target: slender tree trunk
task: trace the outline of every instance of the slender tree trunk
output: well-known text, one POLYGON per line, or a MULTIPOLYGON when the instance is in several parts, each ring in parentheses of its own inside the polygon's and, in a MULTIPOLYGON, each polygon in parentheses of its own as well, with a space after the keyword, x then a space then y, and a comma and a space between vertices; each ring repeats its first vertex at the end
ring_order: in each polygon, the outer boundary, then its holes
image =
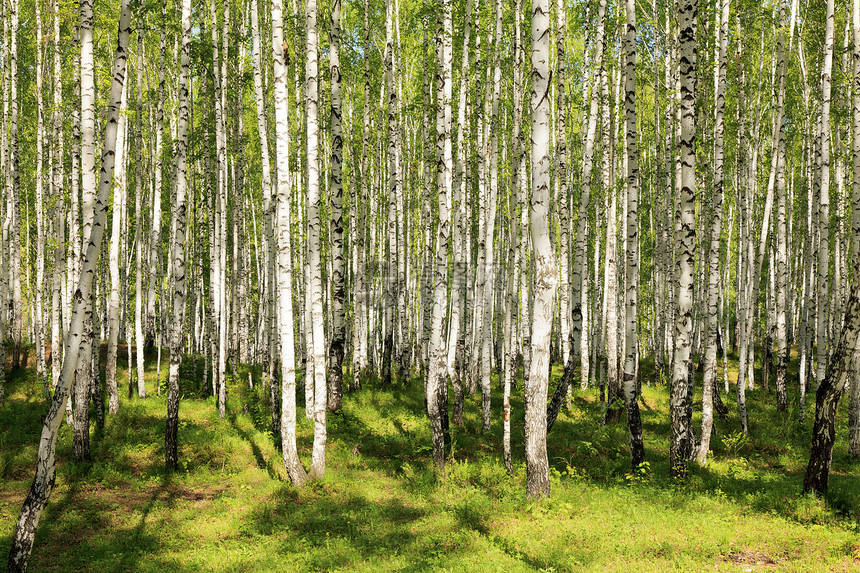
POLYGON ((624 39, 625 65, 625 132, 627 160, 627 209, 626 232, 627 243, 626 256, 626 279, 627 283, 626 302, 626 337, 623 382, 631 455, 632 466, 634 470, 645 461, 642 434, 642 425, 638 405, 637 360, 639 341, 637 329, 638 314, 639 262, 639 227, 638 212, 639 190, 639 155, 637 143, 636 74, 636 25, 635 0, 625 0, 626 32, 624 39))
MULTIPOLYGON (((829 197, 830 193, 830 125, 831 77, 834 37, 834 0, 827 0, 824 52, 824 56, 822 64, 821 81, 822 97, 820 123, 820 145, 818 151, 820 166, 820 182, 817 211, 820 239, 818 250, 818 274, 817 278, 818 296, 816 333, 817 337, 816 344, 816 380, 819 387, 824 380, 827 370, 827 340, 829 311, 830 223, 829 197)), ((811 484, 807 489, 820 490, 811 484)), ((817 413, 820 408, 817 396, 817 413)), ((825 490, 827 485, 826 478, 823 484, 825 490)))
POLYGON ((722 229, 722 209, 724 182, 723 159, 725 88, 727 61, 728 23, 730 7, 730 0, 722 0, 718 6, 716 25, 717 30, 718 56, 716 64, 715 87, 714 166, 711 222, 710 231, 708 261, 708 279, 704 371, 702 407, 702 427, 700 441, 695 451, 696 461, 703 466, 706 462, 713 425, 713 406, 717 375, 717 339, 719 323, 718 307, 721 271, 720 266, 720 249, 722 229))
POLYGON ((785 5, 780 3, 779 15, 780 29, 777 45, 778 72, 777 115, 778 124, 773 127, 778 131, 777 138, 775 185, 777 198, 775 275, 776 337, 777 351, 775 377, 778 411, 784 411, 787 406, 786 368, 788 359, 788 352, 786 324, 787 238, 786 232, 787 220, 785 163, 786 150, 785 131, 785 102, 787 58, 785 52, 785 5))
POLYGON ((11 281, 12 292, 9 318, 11 322, 13 345, 11 367, 14 371, 20 366, 23 320, 21 277, 24 272, 21 262, 21 233, 22 227, 20 213, 21 188, 20 183, 19 98, 18 65, 19 0, 9 0, 10 14, 9 55, 9 107, 7 177, 7 192, 8 212, 7 219, 10 223, 9 270, 6 280, 11 281))
POLYGON ((679 34, 679 64, 681 105, 680 110, 680 151, 678 211, 676 217, 676 246, 678 257, 676 281, 677 295, 675 327, 675 345, 670 404, 671 424, 670 449, 670 472, 673 477, 685 479, 687 474, 687 459, 691 444, 692 430, 687 408, 691 346, 694 267, 696 250, 694 205, 695 201, 695 156, 696 128, 695 115, 697 66, 697 41, 696 36, 697 0, 681 0, 678 5, 677 15, 679 34))
POLYGON ((283 30, 283 8, 281 0, 272 0, 271 7, 274 95, 276 126, 277 223, 277 269, 281 378, 281 435, 284 464, 293 485, 302 485, 308 478, 299 460, 296 443, 296 413, 295 350, 293 309, 291 244, 290 233, 292 224, 290 215, 289 128, 287 81, 288 66, 285 57, 285 45, 283 30))
MULTIPOLYGON (((313 344, 314 432, 313 459, 311 474, 319 480, 323 477, 325 469, 326 421, 326 387, 324 321, 322 298, 321 254, 320 235, 321 231, 320 208, 320 193, 318 121, 318 75, 317 0, 308 0, 305 7, 306 29, 306 65, 305 69, 307 128, 307 211, 308 262, 311 280, 307 286, 310 294, 312 323, 311 328, 313 344)), ((306 378, 305 383, 310 384, 311 380, 306 378)))
MULTIPOLYGON (((162 249, 161 245, 162 211, 161 203, 163 184, 163 149, 165 82, 166 24, 166 4, 162 4, 161 10, 162 24, 160 32, 158 82, 154 140, 155 138, 154 163, 154 180, 151 217, 149 265, 145 300, 146 308, 145 336, 142 349, 151 349, 155 343, 156 337, 156 286, 161 277, 159 273, 162 249)), ((158 370, 155 376, 160 377, 158 370)))
POLYGON ((426 387, 426 398, 431 427, 434 463, 440 471, 444 471, 445 455, 445 431, 447 427, 447 356, 443 334, 443 323, 446 316, 449 225, 449 212, 453 186, 452 173, 451 118, 452 81, 451 77, 452 61, 452 12, 450 0, 443 0, 441 8, 437 10, 436 49, 436 77, 437 99, 436 128, 436 150, 439 220, 436 245, 433 315, 431 319, 430 365, 426 387))
MULTIPOLYGON (((82 244, 85 248, 89 244, 94 222, 97 187, 95 169, 95 96, 93 50, 93 3, 89 0, 85 0, 80 3, 81 24, 80 29, 81 38, 80 57, 81 98, 81 181, 82 203, 82 244)), ((74 459, 78 462, 90 460, 89 439, 89 406, 90 384, 92 384, 90 363, 92 358, 93 342, 92 308, 93 300, 91 294, 83 300, 88 307, 85 311, 84 329, 80 343, 81 358, 78 362, 75 386, 74 421, 74 459)), ((90 272, 95 272, 96 266, 90 272)))
POLYGON ((52 296, 51 342, 52 388, 56 388, 62 365, 61 337, 63 317, 60 312, 62 295, 63 273, 65 266, 65 232, 64 227, 65 207, 63 179, 63 124, 61 104, 62 92, 62 74, 60 54, 60 23, 59 0, 52 0, 53 18, 53 81, 52 156, 52 190, 54 197, 54 234, 55 242, 52 296))
MULTIPOLYGON (((853 38, 852 61, 852 159, 853 177, 852 182, 851 259, 853 284, 860 284, 860 0, 852 0, 852 26, 853 38)), ((849 449, 852 457, 860 457, 860 379, 856 375, 851 379, 849 399, 849 449)))
POLYGON ((45 127, 43 89, 43 67, 42 48, 43 44, 41 8, 41 2, 37 1, 35 5, 36 29, 36 65, 35 74, 37 111, 35 194, 36 242, 36 277, 34 311, 33 315, 35 336, 36 372, 43 378, 45 395, 50 396, 50 382, 46 374, 45 354, 44 319, 45 298, 44 294, 45 280, 45 236, 43 215, 44 171, 44 149, 45 127))
POLYGON ((547 497, 550 492, 549 470, 546 446, 547 419, 546 410, 550 362, 549 349, 553 310, 553 301, 557 280, 557 265, 548 233, 549 213, 549 140, 550 136, 549 121, 550 103, 549 4, 548 0, 533 0, 531 24, 532 36, 532 82, 531 103, 532 115, 531 160, 532 166, 531 233, 535 257, 535 287, 529 380, 525 388, 525 438, 527 481, 527 496, 534 498, 547 497))
POLYGON ((516 384, 517 362, 519 343, 516 333, 516 320, 522 317, 518 311, 518 297, 516 291, 519 282, 520 266, 525 264, 520 255, 519 219, 517 210, 524 210, 521 194, 526 183, 525 146, 523 142, 522 129, 523 104, 521 71, 522 61, 521 19, 522 5, 521 0, 515 0, 514 17, 513 119, 513 182, 508 195, 509 230, 510 240, 507 295, 506 332, 510 339, 506 344, 507 357, 504 378, 503 427, 503 445, 504 463, 509 474, 513 472, 511 444, 511 388, 516 384))
POLYGON ((276 267, 275 262, 276 243, 274 231, 274 205, 272 201, 272 187, 268 137, 268 127, 263 85, 260 31, 257 0, 251 0, 251 11, 255 97, 258 133, 260 138, 261 160, 261 175, 264 245, 264 251, 266 274, 266 295, 261 301, 261 313, 264 318, 264 330, 266 334, 268 353, 263 364, 269 381, 273 433, 277 434, 280 430, 280 405, 278 399, 278 386, 275 382, 278 352, 276 267))
MULTIPOLYGON (((121 93, 125 76, 130 17, 127 0, 123 0, 121 6, 116 55, 113 71, 106 127, 105 143, 102 155, 101 177, 94 213, 94 219, 83 263, 83 270, 75 294, 68 336, 73 340, 80 341, 84 331, 85 314, 92 309, 85 303, 90 297, 91 289, 106 219, 108 197, 113 176, 115 149, 121 93)), ((56 442, 62 417, 61 413, 68 397, 69 383, 80 358, 80 342, 70 344, 65 355, 60 379, 42 430, 35 476, 29 492, 24 502, 12 536, 7 571, 17 573, 26 571, 39 520, 55 483, 56 442)))
POLYGON ((168 386, 168 399, 165 440, 165 465, 168 470, 176 470, 178 466, 177 436, 179 407, 179 370, 183 359, 185 306, 186 302, 186 272, 185 245, 187 210, 187 163, 189 108, 191 44, 192 19, 191 14, 191 0, 183 0, 180 25, 182 30, 178 100, 177 136, 174 160, 175 182, 172 206, 172 234, 171 259, 173 280, 172 315, 173 320, 170 347, 170 360, 168 386))
POLYGON ((463 425, 462 416, 464 395, 462 382, 459 373, 457 361, 462 361, 465 342, 464 311, 467 265, 465 255, 465 244, 466 239, 464 230, 466 215, 466 152, 465 133, 467 129, 466 110, 468 97, 469 61, 469 47, 471 35, 473 0, 466 0, 463 47, 460 69, 460 83, 458 97, 458 107, 456 153, 456 160, 453 185, 453 225, 452 242, 453 272, 451 292, 451 314, 448 329, 447 352, 447 370, 454 392, 453 424, 463 425))
MULTIPOLYGON (((124 169, 125 143, 127 130, 126 115, 121 113, 119 121, 117 140, 117 166, 115 170, 110 243, 109 248, 109 262, 110 280, 108 310, 108 341, 106 370, 106 380, 109 396, 109 413, 114 414, 118 411, 119 403, 117 383, 117 347, 119 335, 120 271, 120 243, 123 205, 126 201, 124 169)), ((124 82, 121 103, 121 110, 125 110, 127 96, 128 82, 124 82)))
MULTIPOLYGON (((576 238, 574 249, 574 263, 571 277, 572 297, 571 352, 560 383, 554 394, 547 413, 547 431, 551 430, 567 392, 567 387, 572 379, 576 361, 581 353, 582 341, 589 337, 583 337, 583 328, 586 311, 583 306, 583 300, 587 300, 587 242, 588 217, 595 145, 599 112, 600 93, 598 80, 599 75, 593 74, 587 126, 583 142, 580 198, 576 238)), ((605 43, 605 24, 606 4, 605 0, 598 0, 597 27, 594 44, 595 54, 593 62, 593 70, 599 70, 603 66, 605 43)), ((525 267, 525 257, 521 258, 525 267)))
POLYGON ((343 142, 341 122, 341 77, 339 51, 340 47, 340 0, 333 0, 329 26, 330 42, 331 106, 330 118, 332 135, 331 168, 330 178, 332 253, 332 298, 331 302, 333 321, 331 344, 329 348, 329 361, 330 365, 328 409, 333 412, 340 410, 342 396, 344 347, 345 341, 345 324, 344 301, 345 293, 342 204, 343 192, 342 184, 343 142))

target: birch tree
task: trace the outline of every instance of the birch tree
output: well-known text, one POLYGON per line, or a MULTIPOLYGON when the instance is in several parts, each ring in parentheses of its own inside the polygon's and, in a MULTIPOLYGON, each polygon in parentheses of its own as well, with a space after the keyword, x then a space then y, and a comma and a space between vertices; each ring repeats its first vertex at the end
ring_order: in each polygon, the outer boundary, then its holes
MULTIPOLYGON (((852 68, 852 185, 851 255, 852 277, 855 285, 860 281, 860 240, 856 239, 860 236, 860 0, 852 0, 852 31, 853 35, 852 68)), ((860 457, 860 382, 856 375, 851 382, 849 398, 849 449, 853 457, 860 457)))
POLYGON ((326 398, 327 394, 325 364, 324 318, 322 297, 321 254, 320 235, 321 231, 320 210, 320 178, 319 174, 318 73, 317 1, 307 0, 305 8, 306 30, 306 59, 305 68, 307 125, 306 129, 307 145, 307 230, 308 254, 310 274, 310 283, 307 287, 310 292, 313 348, 313 372, 314 402, 313 406, 314 432, 313 460, 311 473, 315 478, 322 479, 325 469, 326 420, 326 398))
POLYGON ((546 409, 550 362, 549 349, 553 310, 553 302, 557 280, 557 265, 548 233, 549 211, 549 142, 550 134, 549 123, 550 105, 549 0, 533 0, 531 21, 532 39, 532 83, 531 100, 532 122, 531 145, 532 193, 530 212, 530 223, 535 265, 535 285, 534 306, 531 331, 531 362, 528 382, 525 386, 525 438, 527 481, 527 496, 534 498, 548 497, 550 491, 549 470, 546 443, 547 422, 546 409))
POLYGON ((449 221, 450 203, 453 184, 452 173, 451 118, 452 81, 451 77, 452 59, 452 12, 450 0, 443 0, 441 7, 437 10, 436 43, 436 78, 437 102, 436 125, 436 180, 438 192, 439 221, 436 239, 435 273, 429 356, 430 360, 428 376, 425 393, 431 428, 434 463, 440 471, 444 470, 445 458, 445 441, 444 430, 447 426, 447 355, 442 332, 447 303, 447 288, 449 221))
POLYGON ((343 142, 341 120, 341 75, 339 51, 340 47, 340 20, 341 4, 340 0, 333 0, 329 24, 330 44, 331 110, 330 116, 332 139, 330 182, 331 203, 332 267, 332 302, 333 325, 329 356, 330 371, 328 378, 329 386, 328 409, 333 412, 339 411, 342 398, 342 389, 345 329, 344 297, 345 293, 342 201, 343 195, 342 174, 343 152, 343 142))
POLYGON ((821 87, 822 95, 819 125, 820 141, 815 162, 819 165, 819 186, 817 215, 819 227, 818 231, 819 235, 817 278, 818 297, 817 304, 816 343, 816 380, 820 388, 826 374, 828 357, 827 344, 829 306, 830 232, 830 130, 831 82, 834 36, 834 0, 827 0, 825 24, 824 54, 821 73, 821 87))
POLYGON ((626 258, 626 278, 627 276, 625 342, 626 354, 624 360, 623 387, 631 452, 631 462, 634 470, 644 462, 644 449, 642 441, 642 425, 638 406, 637 369, 637 357, 639 346, 637 327, 638 314, 639 264, 639 222, 638 215, 639 193, 639 156, 637 140, 636 77, 636 13, 635 0, 625 0, 626 32, 624 37, 625 67, 625 132, 627 163, 626 183, 627 187, 627 209, 626 232, 627 241, 626 258))
MULTIPOLYGON (((588 115, 588 121, 583 140, 582 155, 582 168, 580 182, 580 195, 576 239, 574 247, 574 261, 571 278, 572 296, 571 352, 559 385, 554 394, 547 413, 547 427, 548 431, 552 428, 567 392, 567 387, 572 379, 576 361, 582 348, 584 316, 583 300, 587 300, 586 276, 588 271, 586 258, 587 252, 587 232, 592 173, 600 98, 600 91, 596 81, 592 81, 588 115)), ((605 26, 606 4, 605 0, 598 0, 597 11, 597 27, 595 32, 593 69, 600 70, 603 64, 605 44, 605 26)), ((597 78, 596 74, 592 74, 592 78, 597 78)))
POLYGON ((89 299, 106 219, 108 197, 113 177, 115 149, 121 93, 125 77, 130 18, 127 0, 122 0, 119 22, 116 55, 113 70, 106 126, 105 142, 102 154, 100 183, 94 211, 94 218, 89 242, 85 251, 80 279, 75 293, 69 330, 70 343, 64 356, 61 375, 44 423, 40 439, 35 477, 23 505, 14 529, 7 567, 7 571, 17 573, 26 571, 39 520, 53 489, 56 473, 56 443, 63 410, 68 396, 70 380, 74 373, 80 358, 81 339, 84 333, 85 314, 92 311, 86 303, 89 299))
POLYGON ((717 352, 718 308, 720 281, 720 249, 722 229, 722 209, 724 182, 724 124, 725 90, 727 59, 728 23, 730 8, 730 0, 721 0, 716 11, 716 20, 718 51, 715 79, 714 168, 714 182, 711 207, 710 238, 708 257, 707 324, 705 335, 705 356, 702 407, 702 427, 700 441, 695 450, 696 461, 702 465, 706 464, 713 424, 713 405, 717 371, 717 352))
POLYGON ((36 63, 35 76, 37 108, 35 193, 36 241, 36 275, 34 312, 33 316, 35 337, 36 371, 44 380, 46 396, 50 396, 50 382, 46 376, 44 324, 43 307, 44 309, 45 262, 44 199, 44 149, 45 127, 43 91, 43 65, 42 48, 43 44, 41 2, 35 1, 36 51, 36 63))
POLYGON ((181 44, 177 132, 174 161, 175 181, 172 205, 172 232, 171 259, 173 279, 172 315, 173 321, 170 346, 170 359, 168 389, 168 398, 165 439, 165 464, 168 470, 176 470, 178 465, 177 439, 179 400, 179 370, 183 359, 186 294, 186 268, 185 245, 187 210, 187 156, 188 140, 191 44, 192 21, 191 16, 191 0, 183 0, 181 10, 181 44))
POLYGON ((289 127, 287 83, 287 72, 283 26, 283 6, 281 0, 271 0, 271 19, 273 62, 273 81, 276 127, 277 219, 277 262, 278 310, 281 374, 281 435, 283 456, 286 470, 293 485, 302 485, 307 479, 307 475, 298 457, 296 442, 296 412, 295 349, 293 311, 291 239, 291 208, 289 202, 290 183, 289 160, 289 127))
POLYGON ((696 98, 695 91, 697 71, 697 45, 695 24, 698 12, 697 0, 679 0, 677 7, 679 66, 680 84, 680 150, 679 180, 680 190, 676 208, 676 247, 678 259, 675 281, 676 285, 676 305, 674 357, 670 404, 671 433, 670 440, 670 472, 673 477, 685 479, 687 474, 687 458, 691 444, 691 421, 688 416, 686 406, 690 389, 688 379, 690 366, 694 270, 696 249, 694 208, 695 202, 695 152, 696 134, 695 111, 696 98))

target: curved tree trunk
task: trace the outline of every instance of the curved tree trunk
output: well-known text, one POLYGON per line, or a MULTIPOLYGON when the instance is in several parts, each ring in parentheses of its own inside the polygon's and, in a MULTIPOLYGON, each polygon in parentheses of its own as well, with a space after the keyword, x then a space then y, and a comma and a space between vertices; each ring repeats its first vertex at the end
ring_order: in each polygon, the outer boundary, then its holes
MULTIPOLYGON (((125 77, 130 18, 127 0, 123 0, 120 13, 116 57, 113 70, 106 128, 105 143, 102 154, 101 171, 102 175, 94 209, 94 219, 83 262, 80 280, 75 293, 69 332, 70 339, 80 341, 84 331, 85 316, 92 308, 85 303, 89 299, 102 239, 108 206, 107 202, 113 177, 115 149, 121 93, 125 77)), ((11 573, 17 573, 26 571, 38 523, 54 485, 56 472, 55 464, 56 442, 62 418, 61 414, 68 397, 69 384, 80 358, 80 343, 68 345, 59 382, 44 423, 41 435, 35 476, 29 492, 24 502, 14 530, 7 569, 11 573)))

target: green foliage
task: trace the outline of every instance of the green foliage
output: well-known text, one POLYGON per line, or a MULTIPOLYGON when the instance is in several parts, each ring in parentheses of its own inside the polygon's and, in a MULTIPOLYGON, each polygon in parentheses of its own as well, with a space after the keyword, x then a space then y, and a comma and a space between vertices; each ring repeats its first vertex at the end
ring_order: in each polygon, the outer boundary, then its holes
MULTIPOLYGON (((33 571, 395 571, 692 571, 761 562, 789 571, 855 569, 860 557, 860 486, 856 481, 857 464, 838 441, 830 492, 822 500, 799 494, 809 426, 775 411, 773 397, 758 390, 749 394, 754 413, 751 437, 739 433, 734 420, 721 423, 708 466, 691 466, 689 480, 680 488, 667 477, 667 389, 643 387, 642 410, 648 461, 631 471, 624 423, 603 426, 596 391, 576 392, 573 411, 562 413, 549 438, 552 497, 532 503, 524 500, 525 470, 522 455, 522 395, 513 394, 514 472, 509 476, 501 460, 501 424, 495 421, 489 433, 480 432, 479 396, 467 398, 464 427, 451 427, 452 443, 444 476, 434 470, 420 380, 383 390, 371 381, 345 397, 343 411, 328 415, 327 475, 301 489, 290 486, 271 435, 268 392, 255 368, 253 390, 244 366, 231 381, 227 418, 220 421, 213 400, 196 398, 198 385, 190 359, 182 372, 179 439, 180 470, 169 474, 163 471, 164 396, 128 401, 122 392, 120 412, 107 420, 103 434, 93 436, 93 464, 77 467, 71 460, 71 430, 64 425, 58 442, 58 483, 42 522, 33 557, 33 571)), ((14 520, 31 478, 45 402, 38 382, 29 370, 10 373, 0 416, 0 554, 5 554, 14 520)), ((299 411, 298 444, 302 461, 309 464, 313 427, 299 411)), ((120 381, 126 380, 125 362, 120 360, 120 381)), ((147 383, 154 389, 150 362, 147 383)))

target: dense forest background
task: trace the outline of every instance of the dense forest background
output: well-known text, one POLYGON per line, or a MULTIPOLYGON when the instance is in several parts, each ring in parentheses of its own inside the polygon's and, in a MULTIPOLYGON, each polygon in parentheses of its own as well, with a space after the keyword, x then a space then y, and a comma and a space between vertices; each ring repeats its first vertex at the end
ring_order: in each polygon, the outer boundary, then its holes
POLYGON ((746 392, 803 433, 809 457, 802 489, 826 493, 837 435, 846 439, 840 396, 848 394, 847 439, 850 456, 860 456, 860 380, 857 365, 860 313, 860 2, 690 0, 523 2, 372 0, 178 2, 5 0, 2 5, 2 130, 0 134, 0 337, 8 344, 0 382, 24 367, 33 369, 48 410, 39 444, 37 471, 13 534, 9 571, 26 569, 40 516, 55 485, 57 440, 64 420, 73 430, 73 457, 78 464, 92 460, 90 440, 135 399, 167 393, 163 457, 168 473, 182 468, 180 398, 214 397, 220 420, 231 417, 231 394, 254 391, 289 480, 296 486, 324 478, 329 427, 354 393, 420 385, 429 429, 427 446, 439 476, 444 476, 466 416, 476 415, 487 438, 501 425, 501 462, 512 475, 522 454, 528 498, 549 497, 552 461, 546 438, 559 417, 575 415, 578 398, 589 397, 600 427, 626 422, 630 476, 648 475, 656 454, 679 484, 687 481, 691 462, 708 465, 712 437, 748 440, 756 423, 746 392), (642 423, 643 388, 668 391, 657 436, 642 423), (301 436, 305 423, 314 426, 310 451, 301 436))

